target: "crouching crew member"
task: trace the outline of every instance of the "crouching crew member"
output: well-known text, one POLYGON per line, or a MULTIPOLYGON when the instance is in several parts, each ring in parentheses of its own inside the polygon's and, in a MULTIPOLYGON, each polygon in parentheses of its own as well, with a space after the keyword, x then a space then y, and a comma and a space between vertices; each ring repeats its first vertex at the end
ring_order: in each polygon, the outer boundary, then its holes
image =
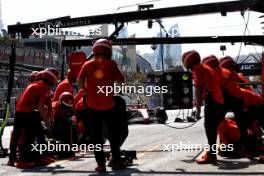
POLYGON ((220 145, 219 150, 219 154, 222 156, 239 156, 240 148, 241 150, 240 139, 241 137, 239 128, 238 127, 235 120, 234 119, 234 114, 228 113, 225 118, 220 124, 218 128, 218 132, 220 141, 220 144, 225 144, 224 148, 225 147, 227 147, 231 145, 231 148, 232 146, 233 150, 227 150, 223 148, 222 149, 222 145, 220 145))
POLYGON ((264 100, 260 95, 255 92, 245 89, 241 89, 242 95, 241 93, 241 97, 243 97, 244 101, 245 121, 246 126, 248 130, 249 137, 247 141, 246 149, 243 154, 247 157, 253 154, 254 153, 259 153, 264 152, 263 147, 262 134, 261 127, 263 130, 264 124, 264 117, 263 119, 264 111, 264 100), (258 148, 262 148, 260 152, 258 148), (257 139, 262 139, 260 140, 255 140, 257 139))
MULTIPOLYGON (((72 94, 68 92, 63 92, 60 96, 58 101, 52 103, 54 118, 54 123, 53 136, 55 140, 59 141, 63 144, 77 144, 78 137, 77 134, 77 130, 76 125, 77 119, 74 114, 74 98, 72 94)), ((70 151, 56 151, 56 154, 60 157, 70 157, 74 155, 74 151, 68 150, 70 151)))
MULTIPOLYGON (((34 140, 36 136, 39 143, 46 143, 42 126, 41 125, 41 119, 48 125, 50 123, 45 116, 44 107, 46 102, 50 95, 51 89, 52 86, 56 85, 57 81, 57 77, 50 71, 44 71, 40 72, 38 76, 41 76, 41 80, 32 83, 26 87, 22 94, 19 98, 16 105, 16 109, 14 123, 12 138, 10 145, 10 152, 8 165, 14 165, 14 162, 17 162, 16 166, 19 168, 27 168, 35 166, 35 161, 33 156, 34 154, 32 150, 32 144, 34 144, 34 140), (16 155, 17 153, 17 146, 22 130, 24 131, 25 139, 19 160, 17 161, 16 155)), ((45 159, 46 155, 41 157, 43 162, 46 164, 50 163, 45 159)))
MULTIPOLYGON (((17 155, 19 155, 21 147, 22 147, 23 147, 24 139, 25 133, 24 135, 24 130, 21 130, 20 136, 18 140, 17 153, 17 155), (21 145, 22 143, 22 146, 21 145)), ((39 72, 37 71, 32 71, 29 76, 28 79, 28 81, 30 84, 36 81, 37 80, 37 76, 39 72)), ((9 161, 8 164, 10 166, 14 166, 14 162, 13 161, 9 161)), ((12 139, 13 131, 11 131, 10 142, 10 146, 11 144, 12 140, 13 141, 12 139)))

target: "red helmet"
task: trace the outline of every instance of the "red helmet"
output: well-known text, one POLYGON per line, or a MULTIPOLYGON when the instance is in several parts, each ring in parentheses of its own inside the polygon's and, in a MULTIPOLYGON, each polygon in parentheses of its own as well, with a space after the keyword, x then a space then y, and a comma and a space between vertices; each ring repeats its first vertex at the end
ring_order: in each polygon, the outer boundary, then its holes
POLYGON ((55 68, 49 67, 51 68, 47 68, 43 71, 49 71, 53 73, 57 78, 59 81, 59 73, 57 69, 55 68))
POLYGON ((185 59, 187 55, 191 53, 191 51, 187 51, 189 52, 185 52, 182 56, 182 63, 184 64, 185 59))
POLYGON ((220 59, 220 61, 219 66, 227 69, 234 69, 236 64, 235 61, 231 58, 233 57, 227 56, 226 56, 220 59))
POLYGON ((32 82, 36 81, 37 76, 39 72, 37 71, 32 71, 29 77, 29 81, 32 82))
POLYGON ((67 71, 67 79, 72 82, 76 80, 76 78, 70 69, 67 71))
POLYGON ((45 70, 41 73, 40 77, 41 76, 43 81, 47 82, 52 85, 56 85, 58 81, 58 79, 56 75, 52 72, 47 70, 45 70))
POLYGON ((185 52, 182 57, 182 61, 184 66, 189 69, 192 66, 201 62, 201 60, 200 56, 198 52, 194 50, 186 52, 185 52))
POLYGON ((42 80, 42 76, 44 71, 39 71, 36 76, 35 82, 36 81, 42 80))
POLYGON ((59 99, 59 103, 64 105, 68 107, 73 107, 74 103, 74 98, 72 94, 68 92, 64 92, 60 95, 59 99))
POLYGON ((202 63, 207 65, 213 68, 216 67, 220 66, 219 65, 219 61, 215 55, 210 55, 208 56, 204 58, 203 57, 202 63))
POLYGON ((110 40, 104 39, 100 39, 96 41, 95 42, 93 45, 93 53, 96 57, 96 55, 101 55, 99 54, 105 55, 109 57, 113 56, 112 55, 112 42, 110 40))

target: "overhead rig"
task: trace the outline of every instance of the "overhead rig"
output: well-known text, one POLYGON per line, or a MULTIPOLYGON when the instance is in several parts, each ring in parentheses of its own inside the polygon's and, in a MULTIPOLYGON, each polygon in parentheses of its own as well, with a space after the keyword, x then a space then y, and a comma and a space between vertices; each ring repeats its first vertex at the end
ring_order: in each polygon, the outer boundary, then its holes
MULTIPOLYGON (((154 44, 152 45, 159 44, 181 44, 202 43, 230 43, 243 42, 247 45, 263 45, 264 47, 264 35, 256 35, 252 36, 215 36, 193 37, 177 37, 171 38, 173 37, 163 38, 114 38, 113 41, 113 45, 139 45, 154 44)), ((63 40, 62 42, 62 46, 66 47, 81 46, 92 46, 94 39, 82 39, 78 40, 63 40)))
POLYGON ((244 0, 240 1, 234 1, 226 2, 212 3, 193 5, 174 7, 156 9, 152 9, 137 11, 101 15, 81 17, 72 18, 69 16, 52 19, 50 19, 43 21, 31 23, 11 25, 8 26, 8 34, 20 34, 22 38, 28 37, 32 32, 32 28, 35 28, 51 26, 55 27, 64 28, 76 27, 93 25, 106 24, 112 24, 116 25, 119 23, 123 23, 141 20, 162 19, 162 18, 179 17, 206 14, 217 13, 221 13, 222 15, 226 15, 226 13, 231 12, 244 11, 248 9, 258 12, 264 13, 264 2, 261 0, 244 0))

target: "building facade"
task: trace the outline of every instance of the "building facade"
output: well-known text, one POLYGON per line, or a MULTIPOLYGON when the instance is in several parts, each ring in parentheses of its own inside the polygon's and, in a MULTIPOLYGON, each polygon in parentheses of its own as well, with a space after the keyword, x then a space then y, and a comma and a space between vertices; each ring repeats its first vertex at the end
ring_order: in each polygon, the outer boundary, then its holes
MULTIPOLYGON (((181 44, 159 44, 161 45, 157 45, 155 50, 154 53, 155 66, 154 70, 162 70, 162 60, 163 62, 163 66, 164 70, 172 69, 180 65, 182 65, 181 61, 182 49, 181 44)), ((179 37, 180 35, 178 24, 173 24, 168 31, 168 37, 179 37)), ((161 31, 162 32, 158 33, 157 37, 160 37, 165 38, 167 34, 161 31)))

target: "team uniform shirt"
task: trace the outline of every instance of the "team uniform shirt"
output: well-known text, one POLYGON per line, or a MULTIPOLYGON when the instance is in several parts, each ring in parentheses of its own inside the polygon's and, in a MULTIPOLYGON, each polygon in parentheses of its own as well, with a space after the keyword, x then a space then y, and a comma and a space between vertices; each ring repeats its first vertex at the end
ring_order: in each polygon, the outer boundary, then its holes
MULTIPOLYGON (((247 78, 244 77, 242 73, 236 73, 235 71, 231 71, 232 75, 234 78, 237 84, 242 83, 249 83, 249 80, 248 82, 247 78)), ((239 85, 239 87, 245 89, 253 91, 252 87, 247 85, 239 85)))
POLYGON ((245 89, 241 89, 241 97, 243 98, 244 102, 244 109, 246 109, 250 107, 251 106, 257 106, 264 105, 264 99, 258 94, 252 91, 245 89))
POLYGON ((219 82, 221 87, 223 91, 227 91, 225 92, 229 94, 227 95, 233 96, 239 98, 241 98, 241 95, 240 88, 236 81, 236 78, 233 73, 232 73, 228 70, 224 68, 220 67, 213 68, 214 71, 216 76, 217 82, 219 82))
POLYGON ((108 110, 114 107, 115 104, 113 99, 114 93, 113 91, 107 95, 106 94, 106 86, 111 87, 113 88, 115 81, 119 81, 117 82, 122 83, 124 82, 124 78, 119 69, 115 61, 102 58, 97 58, 86 62, 83 66, 79 74, 78 78, 85 79, 86 79, 86 83, 85 88, 87 92, 86 103, 89 108, 100 110, 108 110), (104 92, 100 91, 99 87, 103 88, 104 92))
MULTIPOLYGON (((192 73, 195 87, 201 87, 203 91, 204 92, 210 92, 212 96, 212 99, 218 103, 223 104, 224 104, 223 94, 222 93, 219 81, 221 79, 219 78, 215 78, 219 75, 215 74, 215 73, 213 69, 208 66, 204 64, 198 64, 193 67, 192 73)), ((206 98, 204 93, 204 100, 206 98)))
POLYGON ((60 83, 59 84, 56 89, 54 95, 52 99, 52 103, 54 101, 58 101, 61 94, 65 92, 69 92, 69 93, 73 94, 73 87, 72 83, 67 80, 69 79, 65 79, 60 83))
POLYGON ((231 119, 225 119, 219 124, 218 128, 218 132, 219 136, 221 142, 225 144, 234 143, 239 141, 241 136, 240 137, 240 132, 238 127, 235 121, 231 119))
MULTIPOLYGON (((237 74, 239 78, 239 82, 242 83, 249 83, 249 80, 245 77, 244 76, 242 73, 237 73, 237 74)), ((253 91, 253 88, 251 86, 247 85, 240 85, 241 88, 246 89, 252 91, 253 91)))
POLYGON ((74 98, 75 109, 78 110, 84 110, 86 107, 84 103, 83 102, 83 91, 81 88, 77 93, 74 98))
POLYGON ((49 84, 46 83, 41 81, 37 81, 27 86, 27 87, 19 98, 16 105, 16 111, 19 112, 32 112, 38 108, 39 103, 47 104, 48 100, 49 101, 51 89, 49 85, 49 84))

